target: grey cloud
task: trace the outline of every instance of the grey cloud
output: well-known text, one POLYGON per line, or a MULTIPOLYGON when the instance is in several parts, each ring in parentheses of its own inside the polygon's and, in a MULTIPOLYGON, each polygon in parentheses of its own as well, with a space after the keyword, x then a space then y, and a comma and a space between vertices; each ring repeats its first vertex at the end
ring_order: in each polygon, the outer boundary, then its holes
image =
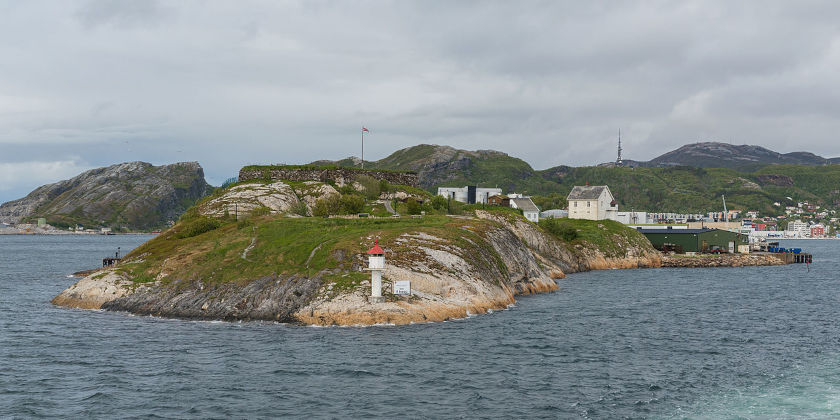
POLYGON ((0 162, 68 161, 76 155, 80 165, 94 166, 139 159, 159 163, 198 159, 211 180, 224 180, 244 164, 266 162, 297 163, 359 154, 358 126, 365 124, 373 130, 365 157, 378 159, 397 149, 423 142, 505 151, 541 168, 564 164, 592 164, 613 160, 617 128, 622 128, 628 158, 647 159, 692 141, 720 140, 762 145, 783 152, 806 149, 822 155, 840 156, 836 143, 838 99, 836 69, 840 63, 840 7, 833 2, 525 2, 302 2, 104 1, 82 2, 15 2, 0 17, 0 56, 8 58, 0 68, 0 146, 4 151, 0 162), (46 157, 38 160, 26 155, 35 149, 46 157))
POLYGON ((111 25, 124 27, 129 26, 155 24, 166 16, 166 12, 156 0, 123 1, 119 0, 90 0, 78 9, 76 16, 82 24, 91 28, 103 25, 111 25))

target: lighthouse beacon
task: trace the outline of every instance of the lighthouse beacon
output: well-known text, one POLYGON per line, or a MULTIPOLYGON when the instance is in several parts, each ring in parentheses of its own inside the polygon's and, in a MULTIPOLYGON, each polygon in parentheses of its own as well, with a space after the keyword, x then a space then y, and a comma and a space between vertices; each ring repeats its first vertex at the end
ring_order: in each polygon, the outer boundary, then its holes
POLYGON ((373 247, 368 251, 369 259, 369 265, 367 270, 371 271, 371 295, 369 298, 369 303, 380 303, 384 302, 384 298, 381 293, 382 287, 382 273, 385 268, 384 250, 378 245, 378 239, 373 247))

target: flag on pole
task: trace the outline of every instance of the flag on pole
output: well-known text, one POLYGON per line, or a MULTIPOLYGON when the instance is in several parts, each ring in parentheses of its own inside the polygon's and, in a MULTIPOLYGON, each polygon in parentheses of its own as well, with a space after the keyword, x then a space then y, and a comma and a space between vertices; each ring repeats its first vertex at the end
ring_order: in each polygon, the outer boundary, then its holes
POLYGON ((363 127, 362 130, 364 132, 370 132, 367 128, 363 127))

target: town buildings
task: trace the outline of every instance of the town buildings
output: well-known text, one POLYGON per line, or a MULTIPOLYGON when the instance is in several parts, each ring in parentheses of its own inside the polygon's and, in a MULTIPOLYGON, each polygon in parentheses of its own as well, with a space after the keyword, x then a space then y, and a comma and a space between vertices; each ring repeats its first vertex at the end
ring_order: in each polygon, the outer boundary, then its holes
POLYGON ((530 198, 522 195, 513 193, 505 196, 500 188, 481 188, 474 186, 466 186, 464 187, 438 187, 438 194, 449 199, 470 204, 485 204, 503 206, 522 210, 523 214, 526 219, 535 223, 539 222, 540 214, 540 210, 530 198))

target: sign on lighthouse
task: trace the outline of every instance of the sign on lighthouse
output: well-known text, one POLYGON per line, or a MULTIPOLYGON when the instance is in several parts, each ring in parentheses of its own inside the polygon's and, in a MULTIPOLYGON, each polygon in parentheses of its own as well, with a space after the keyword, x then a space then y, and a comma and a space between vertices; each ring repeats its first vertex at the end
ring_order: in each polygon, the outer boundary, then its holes
POLYGON ((384 250, 378 245, 378 239, 373 247, 368 251, 369 259, 369 265, 367 270, 371 271, 371 295, 369 298, 369 303, 380 303, 384 302, 384 298, 382 295, 382 273, 385 268, 384 250))

